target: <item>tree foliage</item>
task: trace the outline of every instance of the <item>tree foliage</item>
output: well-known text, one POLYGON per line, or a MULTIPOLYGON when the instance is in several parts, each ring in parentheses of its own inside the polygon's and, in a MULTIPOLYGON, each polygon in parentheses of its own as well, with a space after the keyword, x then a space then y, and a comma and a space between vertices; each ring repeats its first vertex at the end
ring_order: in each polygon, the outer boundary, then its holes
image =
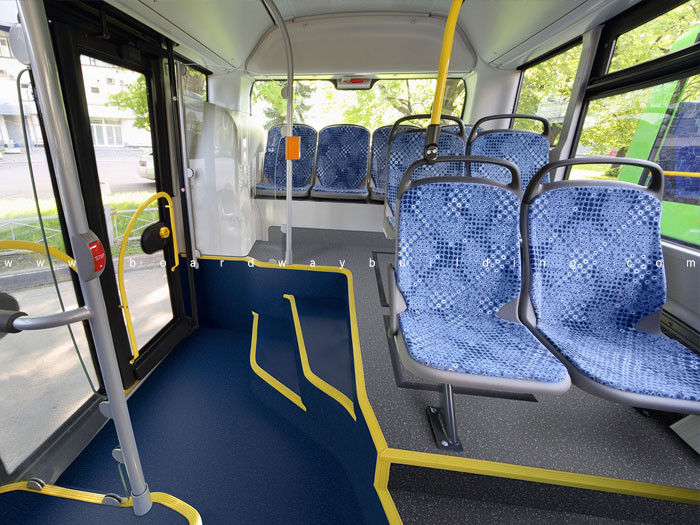
POLYGON ((106 105, 115 106, 121 109, 130 111, 134 114, 135 120, 134 127, 150 131, 150 125, 148 99, 145 79, 144 75, 139 75, 136 81, 126 86, 125 89, 117 93, 108 95, 110 100, 106 105))
MULTIPOLYGON (((622 35, 617 39, 609 72, 618 70, 654 59, 692 44, 697 36, 697 29, 700 22, 700 0, 693 0, 622 35)), ((580 143, 592 153, 624 155, 639 125, 648 105, 664 101, 651 99, 653 87, 593 101, 589 106, 580 143)), ((569 99, 580 57, 581 44, 525 70, 517 108, 517 112, 543 115, 551 119, 553 143, 558 136, 569 99)), ((692 77, 688 83, 679 90, 685 100, 697 100, 697 77, 692 77)), ((516 121, 516 127, 526 129, 538 129, 537 124, 531 121, 516 121)), ((665 114, 667 106, 657 108, 660 113, 665 114)))
MULTIPOLYGON (((371 129, 392 123, 399 118, 404 116, 430 112, 432 105, 436 80, 432 79, 392 79, 377 81, 370 90, 337 90, 330 81, 295 81, 295 122, 309 123, 318 128, 331 124, 345 123, 362 125, 371 129)), ((265 120, 264 125, 266 129, 283 122, 286 111, 286 99, 282 98, 281 89, 285 83, 275 81, 257 81, 252 90, 253 113, 263 115, 265 120)), ((451 78, 447 83, 443 113, 457 116, 461 116, 466 94, 463 81, 451 78)))
MULTIPOLYGON (((268 129, 284 123, 287 110, 287 100, 281 94, 287 82, 277 81, 259 81, 254 84, 251 96, 253 105, 260 107, 265 119, 264 128, 268 129)), ((308 81, 294 81, 294 123, 306 123, 306 114, 310 110, 309 99, 316 91, 315 83, 308 81)))

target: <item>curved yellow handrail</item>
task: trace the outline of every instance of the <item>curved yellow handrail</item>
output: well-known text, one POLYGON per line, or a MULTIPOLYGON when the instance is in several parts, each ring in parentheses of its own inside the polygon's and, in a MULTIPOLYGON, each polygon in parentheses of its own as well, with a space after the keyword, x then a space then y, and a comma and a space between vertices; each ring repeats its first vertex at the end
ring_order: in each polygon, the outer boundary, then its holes
POLYGON ((431 124, 436 125, 440 124, 446 86, 447 76, 456 26, 461 7, 464 0, 453 0, 448 16, 444 34, 438 72, 437 82, 431 117, 431 124))
MULTIPOLYGON (((24 491, 94 504, 103 504, 104 494, 90 492, 60 487, 55 485, 47 484, 40 490, 31 489, 27 486, 27 482, 16 482, 4 486, 0 486, 0 494, 15 491, 24 491)), ((190 525, 202 525, 202 521, 201 517, 195 508, 183 501, 169 494, 160 492, 152 492, 151 497, 153 502, 158 503, 178 513, 186 519, 190 525)), ((131 498, 122 498, 120 507, 134 507, 131 498)))
POLYGON ((165 192, 158 192, 144 201, 144 202, 136 211, 129 222, 123 236, 119 254, 118 267, 118 282, 121 302, 120 306, 123 310, 132 351, 131 364, 138 358, 139 353, 128 303, 124 278, 124 262, 129 236, 136 222, 148 205, 160 198, 166 199, 169 211, 175 261, 175 265, 171 269, 173 272, 179 265, 179 255, 175 227, 174 206, 171 196, 165 192))
MULTIPOLYGON (((16 249, 36 252, 39 253, 46 254, 47 248, 45 245, 27 241, 11 240, 0 240, 0 249, 16 249)), ((77 271, 75 260, 63 252, 60 251, 55 248, 49 247, 48 250, 51 256, 67 264, 72 270, 77 271)))

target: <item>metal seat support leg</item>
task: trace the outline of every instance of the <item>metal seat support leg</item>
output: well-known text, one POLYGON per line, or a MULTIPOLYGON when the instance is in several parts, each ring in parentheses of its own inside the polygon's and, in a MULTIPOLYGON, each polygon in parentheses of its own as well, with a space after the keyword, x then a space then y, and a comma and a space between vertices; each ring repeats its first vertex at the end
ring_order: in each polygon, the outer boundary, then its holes
POLYGON ((438 448, 449 450, 459 451, 463 450, 457 431, 454 403, 453 387, 449 384, 443 384, 440 390, 440 403, 439 407, 428 407, 427 412, 438 448))

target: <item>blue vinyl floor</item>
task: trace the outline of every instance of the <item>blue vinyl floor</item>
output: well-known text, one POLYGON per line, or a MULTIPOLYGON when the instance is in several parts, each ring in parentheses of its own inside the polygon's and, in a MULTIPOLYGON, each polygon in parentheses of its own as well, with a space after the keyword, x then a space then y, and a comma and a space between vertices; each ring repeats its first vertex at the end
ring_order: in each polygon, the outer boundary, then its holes
MULTIPOLYGON (((132 396, 129 405, 146 477, 152 491, 167 492, 187 502, 199 511, 205 524, 258 523, 361 523, 375 520, 367 519, 367 501, 359 502, 364 487, 358 488, 357 477, 327 447, 312 440, 315 422, 254 375, 249 365, 250 331, 230 331, 202 328, 179 345, 132 396)), ((95 523, 106 524, 151 523, 163 524, 186 523, 178 514, 158 505, 144 518, 135 518, 131 510, 76 502, 24 492, 0 495, 0 524, 95 523)), ((58 480, 60 486, 98 492, 123 492, 116 464, 111 458, 111 450, 118 444, 111 421, 58 480)), ((368 504, 376 509, 377 501, 368 504)))

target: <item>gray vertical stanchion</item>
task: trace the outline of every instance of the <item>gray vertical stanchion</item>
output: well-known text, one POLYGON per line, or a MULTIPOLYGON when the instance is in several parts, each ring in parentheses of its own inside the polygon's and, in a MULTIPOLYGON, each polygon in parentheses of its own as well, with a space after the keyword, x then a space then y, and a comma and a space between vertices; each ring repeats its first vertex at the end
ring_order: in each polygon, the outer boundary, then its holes
POLYGON ((90 324, 108 401, 108 413, 113 419, 130 484, 134 513, 138 515, 146 514, 152 506, 150 491, 145 481, 121 380, 105 304, 98 277, 100 272, 90 272, 94 261, 90 260, 90 248, 99 243, 89 229, 63 100, 57 67, 44 6, 42 0, 18 0, 20 20, 24 31, 36 88, 39 108, 44 118, 46 135, 52 160, 56 170, 57 184, 62 201, 67 228, 77 263, 81 289, 87 307, 92 313, 90 324))
MULTIPOLYGON (((287 66, 287 96, 286 135, 289 137, 293 135, 293 84, 294 70, 291 40, 283 18, 276 6, 273 0, 263 0, 280 30, 285 49, 287 66)), ((285 260, 286 264, 293 264, 292 241, 292 176, 293 168, 291 160, 286 160, 286 243, 285 260)))

